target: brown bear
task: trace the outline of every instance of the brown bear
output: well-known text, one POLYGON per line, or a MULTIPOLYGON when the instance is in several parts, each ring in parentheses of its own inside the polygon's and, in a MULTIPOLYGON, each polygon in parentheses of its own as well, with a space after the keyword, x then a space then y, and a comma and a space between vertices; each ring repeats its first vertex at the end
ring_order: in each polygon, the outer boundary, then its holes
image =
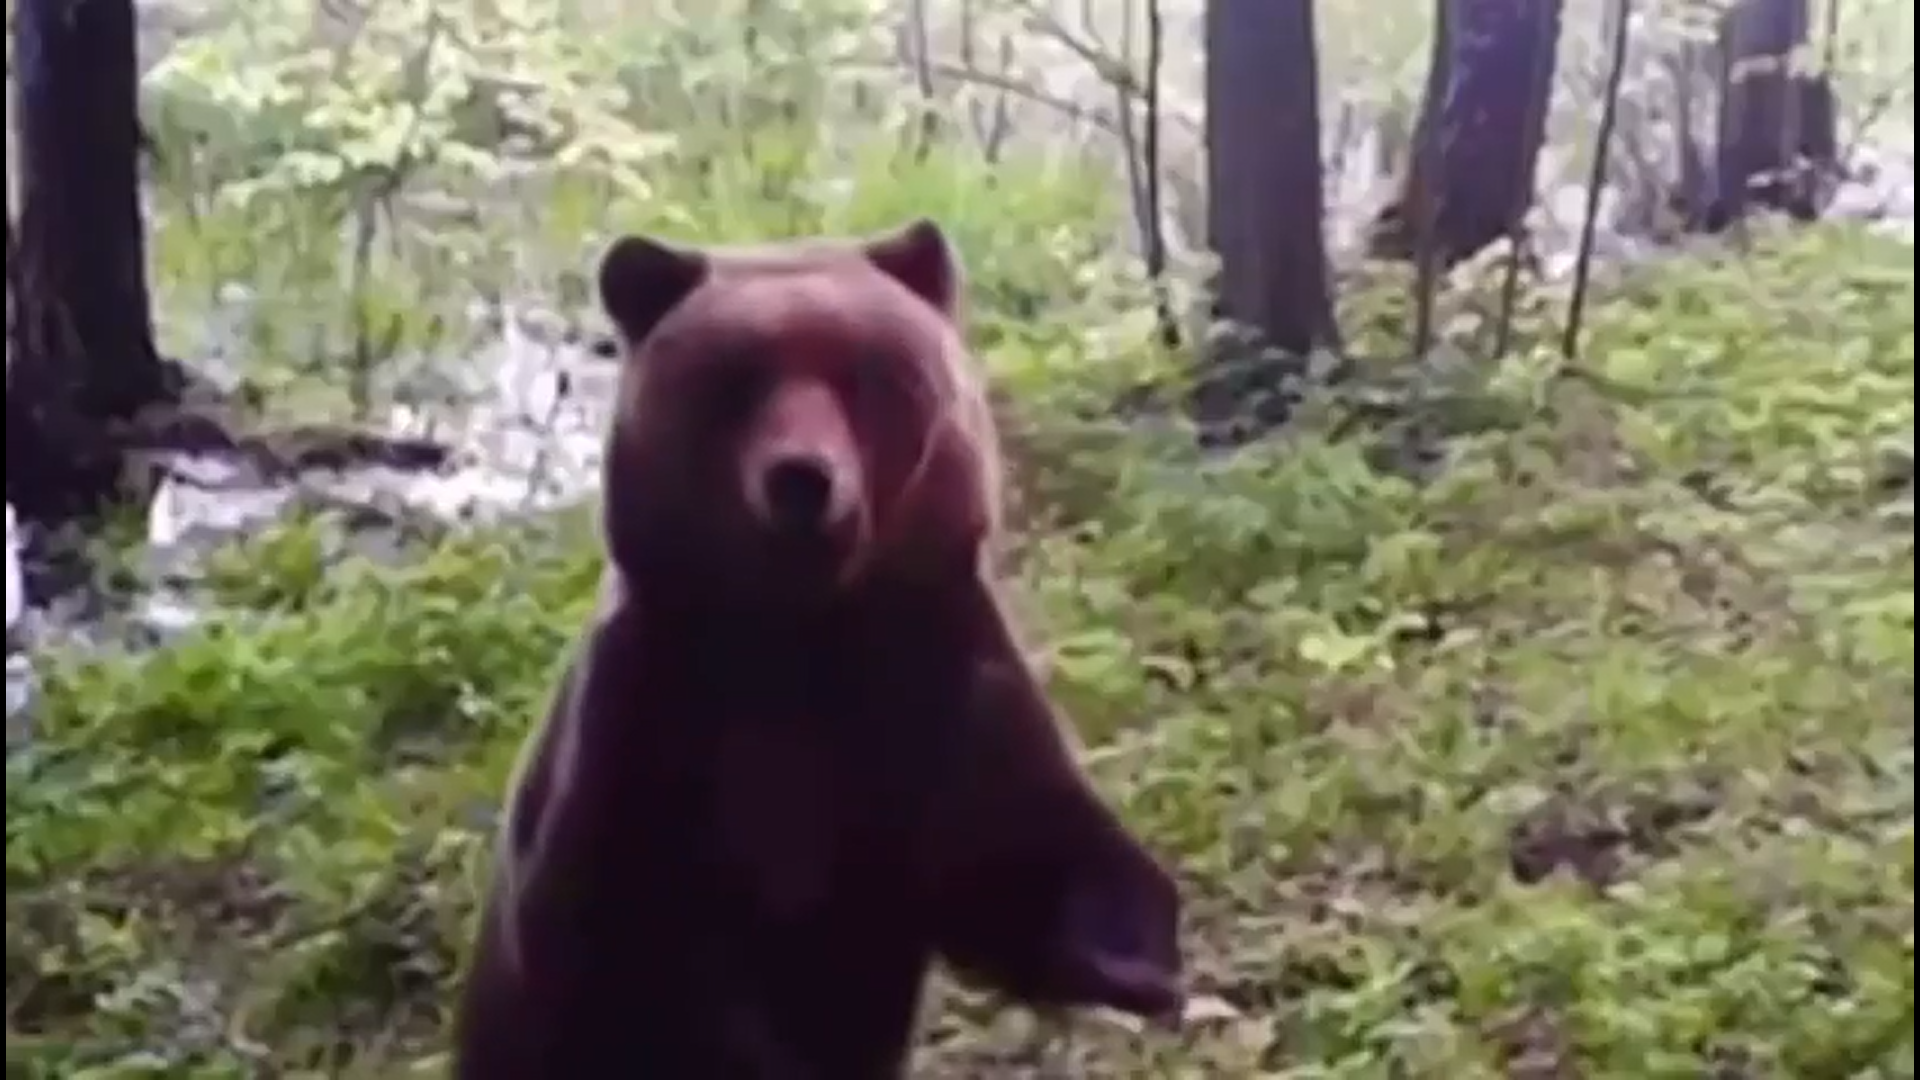
POLYGON ((959 331, 960 270, 941 229, 924 220, 866 242, 809 241, 752 249, 690 250, 632 236, 616 242, 598 269, 600 299, 621 337, 623 366, 604 464, 603 523, 608 557, 601 602, 516 773, 477 944, 454 1022, 455 1080, 621 1077, 882 1080, 905 1070, 923 982, 934 959, 1033 1006, 1101 1005, 1164 1021, 1181 1009, 1176 884, 1091 789, 1011 628, 987 565, 1000 502, 999 453, 980 378, 959 331))

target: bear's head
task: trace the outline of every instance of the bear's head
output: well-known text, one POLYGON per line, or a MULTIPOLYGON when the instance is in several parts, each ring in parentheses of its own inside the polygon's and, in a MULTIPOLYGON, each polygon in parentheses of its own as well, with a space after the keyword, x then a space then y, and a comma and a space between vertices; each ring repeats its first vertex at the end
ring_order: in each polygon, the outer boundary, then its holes
POLYGON ((865 241, 805 241, 754 248, 692 249, 632 235, 614 243, 597 274, 601 301, 623 345, 621 385, 604 470, 604 512, 611 559, 627 575, 756 597, 837 595, 872 580, 965 565, 970 571, 997 524, 998 451, 981 381, 957 325, 961 269, 940 227, 924 219, 865 241))

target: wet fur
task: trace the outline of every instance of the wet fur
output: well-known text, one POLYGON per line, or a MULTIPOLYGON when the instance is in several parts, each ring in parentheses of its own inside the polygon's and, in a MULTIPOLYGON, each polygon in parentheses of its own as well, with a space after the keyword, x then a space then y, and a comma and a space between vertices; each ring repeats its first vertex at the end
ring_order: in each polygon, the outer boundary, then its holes
POLYGON ((605 505, 610 565, 601 604, 512 780, 509 813, 455 1029, 455 1080, 518 1080, 575 1075, 851 1080, 902 1076, 924 979, 935 957, 1035 1005, 1103 1004, 1154 1016, 1178 1009, 1177 896, 1170 878, 1099 800, 1078 767, 983 568, 998 498, 998 455, 982 397, 951 320, 957 284, 941 237, 914 228, 876 242, 701 256, 698 274, 643 249, 636 280, 603 271, 603 295, 629 343, 629 374, 608 452, 605 505), (822 596, 794 596, 746 564, 740 508, 711 494, 744 449, 698 432, 703 357, 744 322, 780 348, 781 371, 826 370, 867 346, 908 366, 909 397, 892 401, 913 423, 895 426, 848 407, 867 472, 847 576, 822 596))

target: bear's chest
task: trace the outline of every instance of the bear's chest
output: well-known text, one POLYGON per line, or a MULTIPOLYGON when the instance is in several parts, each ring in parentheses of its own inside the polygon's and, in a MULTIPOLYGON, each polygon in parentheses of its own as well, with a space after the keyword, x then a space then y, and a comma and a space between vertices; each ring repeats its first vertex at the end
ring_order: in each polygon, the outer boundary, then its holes
POLYGON ((818 725, 781 718, 781 722, 729 724, 717 734, 708 809, 717 866, 760 917, 774 924, 804 921, 826 913, 888 906, 912 887, 912 836, 918 813, 910 784, 911 762, 883 747, 850 745, 846 740, 821 737, 818 725))

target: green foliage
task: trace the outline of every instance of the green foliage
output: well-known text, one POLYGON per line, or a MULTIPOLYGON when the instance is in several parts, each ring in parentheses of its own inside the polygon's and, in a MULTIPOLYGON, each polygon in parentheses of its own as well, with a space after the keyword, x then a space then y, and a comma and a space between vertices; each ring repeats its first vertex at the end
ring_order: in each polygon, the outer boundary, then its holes
MULTIPOLYGON (((1083 1075, 1493 1076, 1533 1059, 1600 1076, 1688 1076, 1734 1061, 1762 1076, 1910 1076, 1913 1050, 1913 556, 1911 474, 1913 341, 1909 249, 1825 232, 1776 241, 1739 262, 1678 264, 1630 282, 1596 311, 1593 370, 1571 378, 1543 355, 1497 365, 1477 392, 1523 422, 1445 441, 1438 475, 1420 484, 1370 465, 1364 437, 1328 442, 1312 417, 1280 442, 1225 459, 1204 459, 1151 434, 1114 429, 1096 452, 1049 461, 1051 490, 1085 490, 1070 525, 1023 534, 1018 579, 1104 788, 1182 864, 1191 886, 1193 975, 1207 1012, 1176 1042, 1095 1023, 1067 1049, 1083 1075)), ((292 525, 217 560, 210 622, 160 652, 61 657, 50 674, 40 739, 8 775, 10 1067, 27 1076, 415 1075, 432 1061, 485 858, 491 810, 524 728, 541 711, 557 659, 590 603, 596 574, 590 527, 572 517, 557 524, 455 538, 402 568, 326 563, 327 524, 292 525)), ((946 993, 925 1050, 931 1076, 1007 1068, 1023 1041, 977 1001, 946 993)), ((1027 415, 1036 431, 1071 418, 1027 415)))
POLYGON ((989 312, 1049 322, 1075 299, 1105 295, 1108 309, 1137 303, 1142 293, 1109 252, 1119 218, 1106 160, 1021 156, 987 167, 975 150, 951 144, 916 153, 898 73, 861 60, 892 51, 870 2, 807 4, 803 18, 768 0, 677 6, 665 1, 639 21, 557 0, 489 4, 385 3, 364 9, 277 1, 225 10, 215 26, 179 42, 146 78, 146 118, 163 150, 156 179, 156 287, 166 333, 202 326, 235 282, 254 293, 238 313, 248 375, 270 388, 319 380, 340 388, 343 356, 395 361, 356 377, 401 380, 422 356, 464 348, 464 310, 476 298, 579 313, 582 272, 618 232, 651 231, 690 241, 735 241, 877 229, 921 213, 941 217, 967 252, 1022 251, 1020 260, 974 260, 974 287, 989 312))
MULTIPOLYGON (((1230 457, 1201 455, 1186 435, 1113 419, 1117 391, 1165 370, 1103 164, 1077 150, 984 157, 957 139, 922 152, 901 84, 860 73, 876 32, 868 4, 646 3, 622 14, 557 0, 338 9, 272 0, 177 48, 149 77, 149 106, 163 150, 154 228, 164 326, 194 329, 229 282, 249 283, 247 372, 301 414, 337 407, 340 357, 374 326, 400 358, 458 353, 473 297, 577 310, 595 247, 628 228, 710 240, 863 230, 930 213, 950 228, 970 262, 975 336, 1004 393, 1019 499, 1014 589, 1103 788, 1184 870, 1196 1016, 1178 1039, 1092 1018, 1054 1056, 1087 1077, 1904 1076, 1913 1075, 1913 249, 1830 229, 1764 238, 1756 251, 1639 270, 1595 305, 1588 360, 1572 370, 1548 353, 1550 296, 1525 297, 1515 358, 1448 374, 1369 364, 1272 441, 1230 457), (354 225, 371 217, 378 238, 356 284, 354 225)), ((592 600, 598 566, 591 520, 570 516, 453 536, 398 567, 345 558, 335 522, 306 519, 221 553, 205 577, 206 621, 160 650, 49 655, 34 743, 7 761, 8 1073, 24 1077, 435 1076, 505 775, 592 600)), ((946 987, 929 1009, 923 1076, 1016 1075, 1030 1037, 984 1002, 946 987)), ((1373 356, 1405 332, 1392 290, 1348 285, 1349 333, 1373 356)), ((1449 298, 1448 337, 1484 341, 1487 307, 1479 293, 1449 298)), ((369 373, 397 385, 405 362, 369 373)))

